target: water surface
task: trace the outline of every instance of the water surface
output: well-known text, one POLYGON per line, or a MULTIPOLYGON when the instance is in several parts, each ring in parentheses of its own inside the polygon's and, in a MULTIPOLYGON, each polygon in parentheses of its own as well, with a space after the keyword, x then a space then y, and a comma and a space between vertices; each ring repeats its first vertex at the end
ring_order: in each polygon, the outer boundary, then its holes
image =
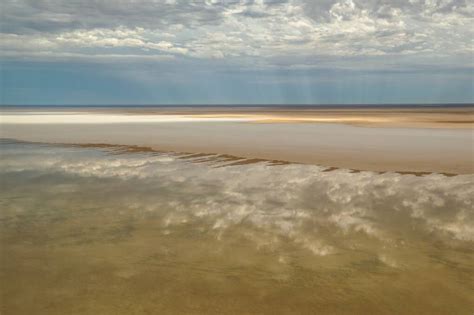
POLYGON ((447 176, 436 174, 421 176, 342 170, 327 171, 324 167, 297 164, 279 165, 270 162, 242 163, 223 159, 152 152, 124 152, 115 148, 83 148, 21 143, 4 140, 0 146, 0 251, 1 314, 370 314, 471 314, 474 310, 474 175, 447 176))

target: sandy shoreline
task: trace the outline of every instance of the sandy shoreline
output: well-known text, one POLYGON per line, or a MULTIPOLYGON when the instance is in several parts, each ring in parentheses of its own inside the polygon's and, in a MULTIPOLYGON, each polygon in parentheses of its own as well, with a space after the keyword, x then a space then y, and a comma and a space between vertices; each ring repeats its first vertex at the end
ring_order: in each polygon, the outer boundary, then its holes
POLYGON ((3 110, 0 119, 0 137, 28 141, 71 144, 105 144, 148 147, 154 150, 206 154, 221 154, 252 159, 276 160, 358 170, 422 173, 474 174, 474 146, 472 124, 472 108, 413 109, 299 110, 278 109, 272 111, 257 109, 238 109, 198 110, 194 108, 185 110, 155 109, 99 109, 87 110, 67 109, 17 111, 3 110))
POLYGON ((457 107, 405 107, 348 108, 344 107, 328 108, 305 107, 301 108, 277 107, 222 107, 142 107, 104 108, 98 107, 86 108, 78 107, 66 108, 62 107, 14 108, 1 108, 1 123, 6 124, 12 124, 85 123, 143 123, 166 122, 194 122, 198 121, 221 122, 288 123, 328 123, 345 124, 369 127, 389 127, 467 129, 474 129, 474 107, 467 106, 457 107))

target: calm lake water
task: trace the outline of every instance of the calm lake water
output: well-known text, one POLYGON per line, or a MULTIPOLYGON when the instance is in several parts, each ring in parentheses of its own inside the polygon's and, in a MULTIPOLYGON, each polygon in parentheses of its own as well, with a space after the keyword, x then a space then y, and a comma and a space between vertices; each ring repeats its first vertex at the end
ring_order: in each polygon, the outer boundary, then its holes
POLYGON ((268 162, 248 163, 220 157, 192 156, 152 152, 132 152, 116 148, 65 147, 21 143, 5 140, 0 143, 0 272, 1 314, 372 314, 474 314, 474 175, 445 176, 436 174, 421 176, 366 172, 354 173, 348 170, 325 171, 324 167, 305 165, 275 165, 268 162))

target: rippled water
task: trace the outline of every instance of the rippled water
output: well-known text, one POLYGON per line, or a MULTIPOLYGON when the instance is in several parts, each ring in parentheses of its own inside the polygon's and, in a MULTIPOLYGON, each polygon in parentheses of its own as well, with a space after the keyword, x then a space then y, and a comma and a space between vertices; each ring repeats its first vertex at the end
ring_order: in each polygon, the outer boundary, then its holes
POLYGON ((250 164, 153 152, 124 152, 111 148, 86 148, 51 146, 3 141, 1 145, 0 178, 1 314, 342 314, 473 314, 474 307, 474 175, 448 177, 437 174, 422 176, 336 170, 326 172, 322 167, 261 162, 250 164))

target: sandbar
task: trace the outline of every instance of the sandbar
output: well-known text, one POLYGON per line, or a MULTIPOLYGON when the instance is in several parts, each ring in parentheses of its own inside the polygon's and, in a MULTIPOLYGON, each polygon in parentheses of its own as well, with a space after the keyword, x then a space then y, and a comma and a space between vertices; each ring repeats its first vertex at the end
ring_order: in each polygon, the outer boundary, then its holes
POLYGON ((68 144, 101 144, 137 146, 162 151, 184 152, 199 154, 220 154, 251 159, 313 164, 330 167, 385 172, 468 174, 474 173, 473 106, 449 107, 351 108, 279 107, 223 107, 161 107, 89 108, 2 108, 0 119, 0 137, 25 141, 68 144))

